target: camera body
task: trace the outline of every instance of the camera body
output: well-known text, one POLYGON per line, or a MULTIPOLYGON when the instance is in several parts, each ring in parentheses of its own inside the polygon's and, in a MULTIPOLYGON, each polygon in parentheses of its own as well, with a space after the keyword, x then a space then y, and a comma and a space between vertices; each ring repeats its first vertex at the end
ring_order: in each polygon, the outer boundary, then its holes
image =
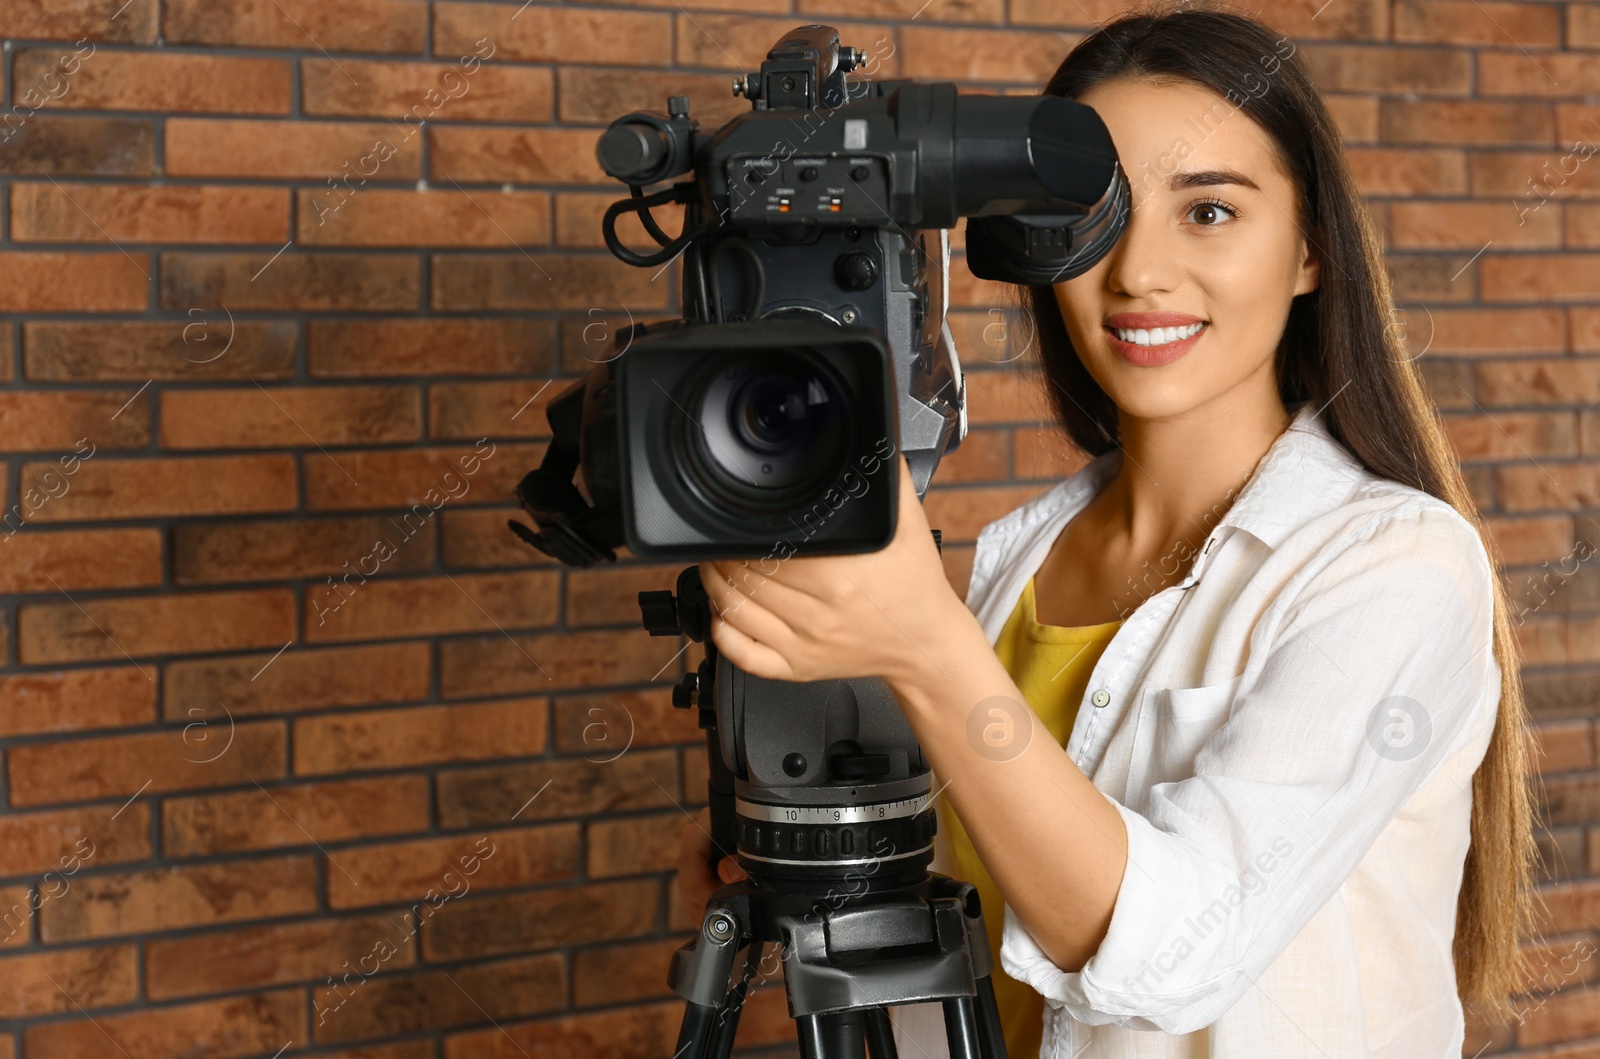
POLYGON ((684 97, 670 99, 667 113, 640 110, 613 121, 596 145, 601 166, 631 189, 606 211, 602 229, 612 254, 631 264, 655 269, 682 255, 681 319, 619 331, 612 356, 550 403, 553 440, 542 465, 519 484, 517 496, 543 532, 510 523, 523 540, 572 565, 590 565, 624 542, 636 556, 690 560, 869 551, 893 538, 901 452, 919 493, 967 433, 965 385, 948 323, 948 229, 966 216, 968 264, 979 277, 1017 282, 1056 282, 1083 272, 1107 252, 1125 225, 1129 191, 1108 133, 1089 107, 1058 97, 961 96, 953 85, 848 78, 865 60, 828 26, 798 26, 775 45, 758 73, 734 79, 734 92, 751 99, 752 109, 708 134, 699 128, 684 97), (660 249, 646 255, 621 244, 614 223, 624 212, 634 212, 660 249), (649 210, 669 202, 683 205, 683 229, 675 238, 662 231, 649 210), (687 174, 693 177, 647 195, 644 189, 687 174), (571 482, 581 467, 587 501, 571 482))

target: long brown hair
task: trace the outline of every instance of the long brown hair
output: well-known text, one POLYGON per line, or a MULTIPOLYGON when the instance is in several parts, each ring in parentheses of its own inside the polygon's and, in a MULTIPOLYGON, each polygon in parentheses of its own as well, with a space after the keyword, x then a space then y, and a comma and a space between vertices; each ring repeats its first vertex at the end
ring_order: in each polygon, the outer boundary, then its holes
MULTIPOLYGON (((1402 334, 1379 238, 1348 167, 1334 120, 1286 39, 1247 15, 1186 5, 1174 11, 1129 14, 1104 25, 1074 48, 1052 76, 1043 93, 1077 99, 1092 87, 1119 77, 1183 80, 1208 88, 1245 113, 1268 135, 1299 193, 1299 226, 1322 263, 1319 288, 1295 297, 1275 355, 1278 390, 1286 408, 1307 399, 1320 409, 1330 433, 1374 474, 1411 485, 1447 502, 1476 526, 1497 574, 1502 568, 1499 552, 1482 521, 1402 334)), ((1494 578, 1494 644, 1501 671, 1501 697, 1492 737, 1472 786, 1471 840, 1457 906, 1454 959, 1460 998, 1479 1013, 1497 1021, 1511 1015, 1510 999, 1520 983, 1519 940, 1534 927, 1532 808, 1528 779, 1530 745, 1517 648, 1504 583, 1494 578)), ((1075 446, 1093 457, 1119 445, 1117 407, 1084 367, 1072 346, 1051 285, 1017 288, 1033 321, 1051 406, 1075 446)))

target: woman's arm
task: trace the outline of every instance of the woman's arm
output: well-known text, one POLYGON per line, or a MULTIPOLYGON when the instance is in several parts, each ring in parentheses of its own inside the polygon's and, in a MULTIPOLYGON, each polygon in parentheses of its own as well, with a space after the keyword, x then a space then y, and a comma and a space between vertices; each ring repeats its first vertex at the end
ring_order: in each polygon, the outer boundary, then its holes
MULTIPOLYGON (((1095 953, 1108 927, 1127 861, 1127 834, 1121 814, 1076 765, 1033 713, 972 613, 964 607, 942 624, 939 642, 928 645, 928 656, 938 660, 888 678, 921 746, 990 875, 1051 961, 1063 969, 1077 970, 1095 953), (1001 747, 992 746, 982 735, 991 726, 1006 737, 1001 747)), ((992 922, 1003 910, 991 907, 984 913, 992 922)))

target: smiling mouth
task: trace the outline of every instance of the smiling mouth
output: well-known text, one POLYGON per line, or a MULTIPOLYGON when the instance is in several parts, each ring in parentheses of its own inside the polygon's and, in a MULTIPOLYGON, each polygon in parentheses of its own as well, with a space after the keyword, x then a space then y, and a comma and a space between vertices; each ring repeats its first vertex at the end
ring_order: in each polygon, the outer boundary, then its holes
POLYGON ((1185 326, 1144 329, 1108 328, 1104 329, 1122 341, 1141 346, 1152 347, 1175 343, 1192 337, 1209 325, 1205 322, 1185 326))

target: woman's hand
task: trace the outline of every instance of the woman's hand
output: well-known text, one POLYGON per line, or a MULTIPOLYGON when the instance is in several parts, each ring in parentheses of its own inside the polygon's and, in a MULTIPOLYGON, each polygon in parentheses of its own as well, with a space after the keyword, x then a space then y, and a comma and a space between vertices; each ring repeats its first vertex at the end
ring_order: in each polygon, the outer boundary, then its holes
POLYGON ((712 638, 721 653, 737 668, 759 677, 799 682, 874 676, 886 679, 936 666, 935 634, 954 616, 968 613, 949 583, 904 455, 900 452, 897 526, 893 541, 878 551, 854 555, 701 561, 698 568, 713 608, 712 638))
POLYGON ((710 807, 702 809, 696 820, 685 821, 680 833, 680 848, 677 861, 680 897, 688 920, 697 925, 704 917, 704 911, 711 894, 723 885, 745 878, 746 874, 732 855, 725 855, 717 865, 717 872, 713 874, 711 862, 713 847, 709 832, 711 828, 710 807))

